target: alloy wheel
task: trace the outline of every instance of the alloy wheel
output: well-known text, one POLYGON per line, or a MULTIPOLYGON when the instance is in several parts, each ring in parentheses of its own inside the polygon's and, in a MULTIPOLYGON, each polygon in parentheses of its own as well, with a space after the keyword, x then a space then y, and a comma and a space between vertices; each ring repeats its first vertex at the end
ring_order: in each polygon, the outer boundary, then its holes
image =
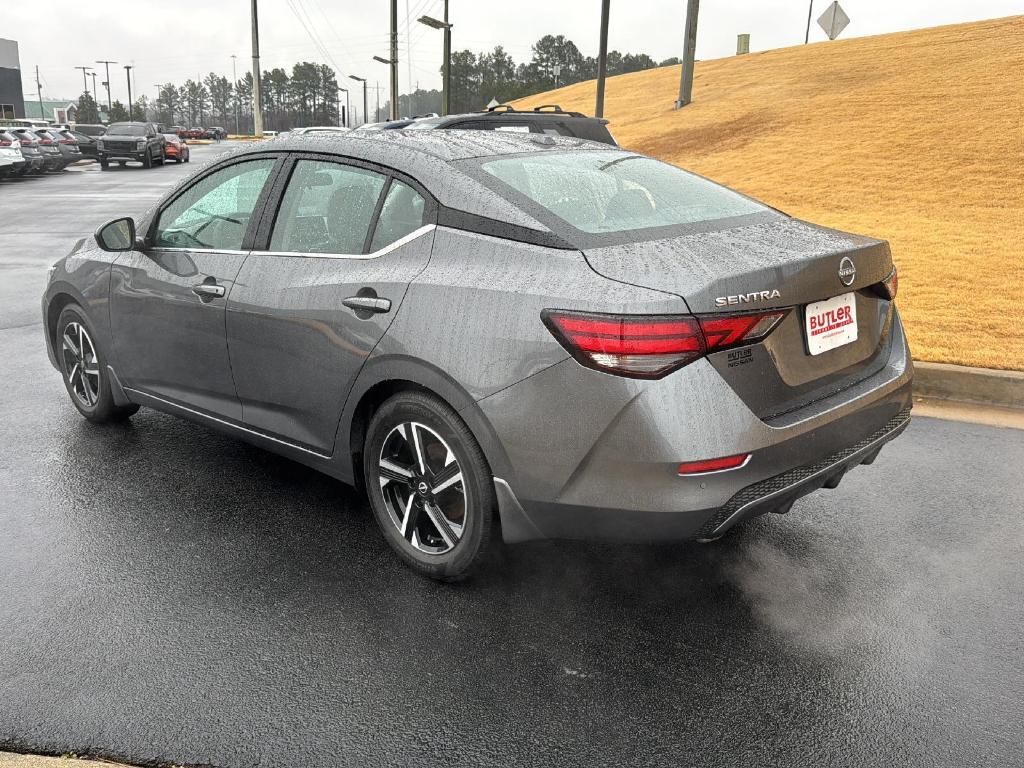
POLYGON ((65 326, 62 337, 62 355, 65 374, 71 391, 76 399, 85 407, 92 408, 98 400, 100 385, 100 374, 98 360, 92 340, 83 325, 78 322, 70 322, 65 326))
POLYGON ((380 487, 390 519, 407 542, 418 551, 434 555, 445 554, 456 546, 464 533, 468 505, 461 467, 452 449, 437 432, 422 423, 406 422, 393 428, 384 440, 378 462, 380 487))

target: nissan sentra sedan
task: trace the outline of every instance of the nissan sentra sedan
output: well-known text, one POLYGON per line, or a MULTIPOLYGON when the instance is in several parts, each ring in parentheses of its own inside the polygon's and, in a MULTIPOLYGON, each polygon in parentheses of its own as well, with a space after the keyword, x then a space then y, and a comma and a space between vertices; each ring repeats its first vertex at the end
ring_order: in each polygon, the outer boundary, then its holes
POLYGON ((910 422, 912 363, 896 305, 897 275, 887 242, 808 224, 684 170, 636 153, 578 139, 494 132, 399 131, 315 134, 247 146, 194 173, 140 219, 119 218, 104 225, 53 266, 43 300, 47 347, 75 408, 90 422, 121 421, 145 406, 198 422, 294 459, 363 489, 386 541, 415 570, 442 581, 466 577, 496 543, 559 538, 644 541, 713 540, 754 514, 789 511, 795 499, 823 487, 834 488, 849 469, 870 462, 910 422))

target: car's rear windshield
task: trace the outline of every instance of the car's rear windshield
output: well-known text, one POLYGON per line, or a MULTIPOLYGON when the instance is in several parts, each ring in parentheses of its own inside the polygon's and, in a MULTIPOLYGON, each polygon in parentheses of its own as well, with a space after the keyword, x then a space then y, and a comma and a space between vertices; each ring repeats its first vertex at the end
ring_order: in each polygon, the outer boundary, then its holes
POLYGON ((614 151, 576 151, 565 153, 548 152, 499 158, 482 163, 483 170, 578 230, 591 234, 611 233, 712 221, 768 211, 767 207, 721 186, 671 165, 643 156, 614 151))
POLYGON ((112 124, 107 128, 106 135, 119 135, 144 136, 148 133, 146 126, 123 124, 112 124))

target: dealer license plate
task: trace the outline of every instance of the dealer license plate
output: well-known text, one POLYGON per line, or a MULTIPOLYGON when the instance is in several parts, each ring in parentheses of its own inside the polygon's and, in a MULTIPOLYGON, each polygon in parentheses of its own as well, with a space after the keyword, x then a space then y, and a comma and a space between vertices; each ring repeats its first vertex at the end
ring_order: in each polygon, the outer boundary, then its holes
POLYGON ((823 301, 810 304, 805 309, 805 327, 808 349, 810 355, 817 355, 855 341, 858 337, 855 294, 851 292, 823 301))

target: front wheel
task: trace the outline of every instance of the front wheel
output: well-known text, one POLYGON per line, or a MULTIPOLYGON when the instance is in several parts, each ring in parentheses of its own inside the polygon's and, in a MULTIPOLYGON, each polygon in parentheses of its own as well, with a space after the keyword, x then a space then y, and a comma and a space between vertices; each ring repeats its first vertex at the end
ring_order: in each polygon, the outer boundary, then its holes
POLYGON ((441 581, 458 581, 468 576, 484 557, 488 549, 496 505, 491 471, 476 439, 455 411, 437 397, 426 393, 408 392, 397 394, 381 405, 371 420, 364 445, 363 466, 368 496, 375 518, 390 546, 411 566, 422 574, 441 581))
POLYGON ((152 153, 150 150, 147 150, 143 159, 143 167, 149 169, 153 167, 154 161, 152 153))
POLYGON ((73 404, 86 419, 98 423, 124 421, 139 409, 138 405, 119 406, 114 403, 104 357, 96 341, 91 326, 80 308, 71 304, 63 310, 58 319, 54 343, 66 388, 73 404))

